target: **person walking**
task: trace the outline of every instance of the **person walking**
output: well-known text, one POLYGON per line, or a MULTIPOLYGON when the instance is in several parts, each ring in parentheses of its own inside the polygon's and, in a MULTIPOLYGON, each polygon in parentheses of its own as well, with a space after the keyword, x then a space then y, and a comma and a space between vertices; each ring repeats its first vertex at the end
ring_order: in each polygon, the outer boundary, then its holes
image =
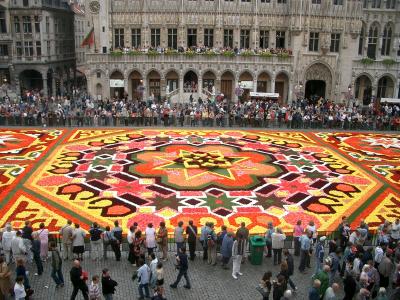
POLYGON ((207 237, 207 249, 208 253, 207 254, 208 260, 208 264, 210 264, 214 266, 216 265, 217 251, 217 236, 214 230, 214 224, 212 223, 210 223, 210 228, 211 230, 208 236, 207 237))
POLYGON ((40 258, 44 261, 46 261, 48 257, 48 251, 49 247, 48 243, 49 239, 48 240, 49 233, 48 229, 45 228, 45 224, 44 223, 40 223, 39 228, 38 232, 37 230, 38 237, 40 241, 40 258))
POLYGON ((159 250, 162 254, 161 260, 165 261, 169 258, 167 257, 168 245, 168 232, 166 227, 165 222, 160 222, 160 225, 157 234, 157 241, 159 248, 159 250))
POLYGON ((72 221, 68 220, 66 225, 61 228, 59 233, 61 237, 63 259, 65 260, 69 259, 73 259, 72 246, 72 232, 73 234, 72 221))
POLYGON ((388 249, 387 249, 386 253, 379 264, 378 268, 377 268, 379 273, 380 279, 380 287, 388 288, 390 280, 390 276, 392 276, 394 270, 394 266, 392 261, 391 260, 391 256, 392 250, 388 249))
POLYGON ((120 261, 121 257, 121 253, 122 237, 122 229, 119 225, 119 222, 117 221, 114 222, 114 227, 111 232, 111 247, 115 255, 116 261, 120 261))
POLYGON ((0 255, 0 299, 9 299, 10 295, 10 292, 12 288, 11 275, 12 274, 4 257, 0 255))
POLYGON ((271 236, 272 240, 272 245, 274 265, 276 265, 281 264, 282 258, 282 250, 284 246, 284 242, 286 238, 286 236, 282 231, 280 228, 276 228, 275 232, 271 234, 273 235, 271 236))
POLYGON ((288 272, 288 276, 287 280, 292 289, 296 291, 297 289, 296 285, 294 283, 290 277, 293 276, 294 272, 294 261, 293 257, 290 253, 288 249, 283 249, 284 261, 286 262, 288 269, 287 267, 288 272))
POLYGON ((282 275, 278 275, 277 277, 277 281, 274 280, 273 283, 273 300, 281 300, 283 297, 286 290, 287 285, 285 279, 286 278, 282 275))
POLYGON ((184 277, 186 281, 186 283, 183 287, 190 290, 191 286, 188 274, 188 258, 186 254, 186 249, 187 248, 183 247, 179 249, 179 252, 177 256, 176 254, 176 259, 177 267, 179 271, 176 281, 172 284, 169 286, 172 288, 177 288, 178 285, 182 277, 184 277))
POLYGON ((51 263, 52 268, 51 275, 51 276, 54 281, 56 285, 56 288, 63 287, 64 285, 64 280, 62 270, 62 259, 60 254, 56 246, 55 242, 50 242, 51 263))
POLYGON ((145 228, 145 239, 146 239, 145 243, 147 248, 148 254, 149 255, 154 252, 154 250, 156 247, 156 231, 153 227, 153 225, 154 224, 150 223, 147 226, 146 230, 145 228))
POLYGON ((157 267, 158 263, 158 260, 154 252, 152 253, 151 253, 149 258, 150 260, 150 279, 149 283, 150 287, 154 289, 156 286, 157 277, 156 272, 157 267))
POLYGON ((189 220, 188 226, 186 228, 186 234, 188 238, 188 242, 189 250, 190 260, 194 260, 196 256, 195 251, 196 251, 197 233, 197 227, 193 224, 193 220, 189 220))
POLYGON ((20 259, 24 260, 25 262, 26 258, 27 249, 26 247, 23 238, 22 240, 22 235, 21 231, 17 231, 16 234, 16 236, 12 239, 11 244, 11 251, 15 262, 20 259))
POLYGON ((323 298, 324 296, 326 291, 329 286, 329 278, 330 268, 328 265, 324 265, 322 270, 317 274, 314 277, 314 279, 318 279, 321 283, 320 290, 319 289, 320 297, 323 298))
POLYGON ((30 282, 28 276, 29 272, 26 269, 24 260, 20 258, 19 257, 16 261, 16 270, 15 268, 16 277, 20 277, 19 276, 23 277, 23 284, 25 288, 25 290, 29 290, 31 289, 30 282))
POLYGON ((89 299, 92 300, 101 300, 100 286, 99 283, 99 277, 98 275, 94 275, 92 278, 92 280, 89 286, 89 299))
POLYGON ((40 240, 37 232, 35 232, 31 235, 33 235, 32 247, 31 250, 33 254, 33 259, 37 268, 37 273, 35 273, 35 276, 41 276, 43 272, 43 266, 40 254, 41 248, 41 242, 40 240))
POLYGON ((75 229, 73 230, 72 237, 72 242, 73 252, 76 256, 77 259, 82 260, 83 260, 83 254, 85 249, 84 244, 84 239, 86 235, 86 233, 81 229, 79 224, 77 223, 75 223, 75 229))
POLYGON ((224 237, 222 241, 221 249, 222 261, 222 268, 225 269, 229 269, 227 265, 228 265, 229 261, 232 256, 232 249, 234 241, 233 240, 233 236, 232 232, 228 232, 224 237))
POLYGON ((17 276, 16 281, 14 287, 14 294, 15 300, 25 300, 27 296, 24 285, 24 277, 22 276, 17 276))
POLYGON ((103 242, 101 236, 102 238, 103 231, 101 230, 96 222, 95 221, 89 231, 90 235, 91 255, 91 257, 93 261, 97 261, 101 259, 102 253, 102 246, 103 242))
POLYGON ((106 268, 102 270, 102 276, 101 280, 102 288, 102 293, 105 299, 106 300, 113 300, 113 296, 118 285, 118 284, 115 280, 111 279, 110 273, 108 269, 106 268))
POLYGON ((16 233, 12 228, 12 227, 11 223, 7 223, 5 227, 5 230, 2 235, 1 240, 2 249, 3 249, 5 256, 5 262, 8 264, 10 264, 12 260, 11 244, 16 235, 16 233))
POLYGON ((163 264, 160 262, 158 262, 156 269, 156 276, 157 280, 156 283, 157 287, 163 287, 164 283, 164 273, 163 264))
POLYGON ((240 271, 241 264, 242 260, 242 257, 245 250, 245 242, 243 237, 240 233, 236 239, 233 243, 232 250, 232 257, 233 265, 232 276, 234 279, 238 279, 237 275, 243 275, 240 271))
POLYGON ((31 252, 33 237, 32 238, 33 229, 29 220, 27 220, 26 222, 25 220, 25 225, 22 229, 22 238, 25 246, 27 259, 30 262, 32 262, 33 258, 33 253, 31 252))
POLYGON ((308 300, 320 300, 320 296, 319 291, 321 284, 321 282, 317 279, 316 278, 313 282, 313 284, 309 291, 308 296, 308 300))
POLYGON ((300 220, 298 220, 295 226, 293 231, 294 245, 294 255, 296 256, 300 256, 300 238, 302 235, 304 231, 304 229, 302 225, 302 221, 300 220))
POLYGON ((81 291, 83 296, 85 300, 89 300, 88 293, 88 288, 86 283, 85 280, 86 279, 83 273, 82 268, 80 264, 80 261, 76 259, 76 260, 73 261, 73 266, 70 271, 70 277, 73 287, 73 291, 71 296, 70 299, 73 300, 75 299, 79 291, 81 291))
POLYGON ((147 264, 145 264, 143 259, 141 257, 138 262, 139 269, 138 269, 137 273, 139 286, 138 287, 139 295, 140 295, 139 299, 150 298, 149 291, 149 290, 150 269, 147 264), (144 294, 143 292, 144 289, 144 294))
POLYGON ((259 284, 256 288, 257 291, 263 296, 262 300, 268 300, 272 289, 272 285, 271 280, 272 274, 270 271, 266 271, 268 272, 265 272, 259 284))
POLYGON ((179 253, 179 249, 183 247, 184 245, 184 235, 183 222, 181 221, 179 221, 177 227, 175 227, 174 232, 174 237, 177 249, 177 253, 179 253))

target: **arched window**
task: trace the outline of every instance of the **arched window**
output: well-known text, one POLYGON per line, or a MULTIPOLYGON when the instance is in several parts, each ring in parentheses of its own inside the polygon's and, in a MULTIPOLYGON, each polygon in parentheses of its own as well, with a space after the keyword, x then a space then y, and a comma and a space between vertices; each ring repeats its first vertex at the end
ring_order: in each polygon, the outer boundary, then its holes
POLYGON ((386 3, 386 9, 394 9, 395 7, 396 0, 387 0, 386 3))
POLYGON ((371 8, 380 8, 381 6, 381 0, 372 0, 372 3, 371 8))
POLYGON ((381 55, 387 56, 390 55, 390 51, 392 38, 392 29, 390 25, 388 23, 384 28, 383 34, 382 41, 381 55))
POLYGON ((366 35, 365 25, 363 22, 359 38, 358 55, 363 55, 364 53, 365 33, 366 35))
POLYGON ((375 60, 376 58, 378 35, 378 27, 376 24, 372 24, 369 30, 368 37, 368 41, 367 56, 370 58, 375 60))

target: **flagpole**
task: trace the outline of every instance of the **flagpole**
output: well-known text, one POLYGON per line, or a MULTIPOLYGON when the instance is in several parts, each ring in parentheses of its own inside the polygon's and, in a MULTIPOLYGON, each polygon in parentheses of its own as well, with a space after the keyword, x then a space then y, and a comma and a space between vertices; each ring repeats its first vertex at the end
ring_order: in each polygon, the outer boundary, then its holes
POLYGON ((92 15, 92 21, 93 33, 94 47, 95 53, 97 53, 96 41, 95 36, 95 31, 93 17, 92 15))

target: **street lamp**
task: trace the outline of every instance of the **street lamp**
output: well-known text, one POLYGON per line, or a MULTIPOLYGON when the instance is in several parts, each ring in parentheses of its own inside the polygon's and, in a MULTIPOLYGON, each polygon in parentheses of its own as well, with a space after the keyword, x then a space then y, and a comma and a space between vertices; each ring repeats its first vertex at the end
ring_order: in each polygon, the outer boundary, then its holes
POLYGON ((7 82, 7 78, 5 78, 3 79, 4 85, 3 83, 3 88, 5 91, 6 97, 8 97, 8 91, 7 82))

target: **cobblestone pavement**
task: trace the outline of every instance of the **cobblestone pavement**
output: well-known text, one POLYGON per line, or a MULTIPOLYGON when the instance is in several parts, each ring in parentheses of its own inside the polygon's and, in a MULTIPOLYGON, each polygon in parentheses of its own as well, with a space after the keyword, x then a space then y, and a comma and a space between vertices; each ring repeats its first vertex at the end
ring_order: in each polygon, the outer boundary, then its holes
MULTIPOLYGON (((220 265, 215 266, 211 266, 202 260, 200 253, 194 262, 190 262, 189 269, 189 275, 193 289, 189 290, 183 288, 184 282, 183 277, 178 289, 171 289, 169 286, 176 278, 177 273, 173 265, 174 259, 174 253, 170 252, 168 261, 164 263, 165 277, 165 286, 167 299, 180 299, 184 300, 189 299, 214 300, 245 300, 262 299, 261 295, 254 289, 265 271, 271 270, 274 278, 279 271, 278 266, 273 266, 270 258, 263 258, 263 264, 258 266, 252 265, 248 262, 242 265, 243 276, 240 276, 238 280, 234 280, 231 275, 232 264, 230 264, 230 270, 223 270, 220 265)), ((111 258, 105 261, 93 262, 87 255, 82 263, 84 270, 88 271, 90 279, 95 274, 100 275, 103 268, 106 267, 110 269, 111 276, 119 283, 114 299, 119 300, 130 300, 138 299, 137 281, 133 283, 131 276, 135 268, 130 265, 126 258, 126 253, 123 253, 122 261, 118 262, 111 258)), ((60 300, 69 299, 72 292, 72 286, 69 278, 70 262, 64 262, 63 267, 63 272, 65 280, 65 287, 60 289, 55 290, 55 285, 50 276, 50 261, 45 264, 45 273, 41 276, 32 276, 35 272, 35 268, 32 264, 27 266, 30 272, 29 276, 32 286, 35 290, 34 299, 46 300, 49 299, 60 300)), ((295 274, 292 278, 298 288, 295 299, 308 299, 307 296, 311 281, 311 276, 314 269, 313 265, 306 275, 300 274, 297 270, 299 260, 295 256, 295 274)), ((76 299, 83 299, 80 293, 76 299)))

